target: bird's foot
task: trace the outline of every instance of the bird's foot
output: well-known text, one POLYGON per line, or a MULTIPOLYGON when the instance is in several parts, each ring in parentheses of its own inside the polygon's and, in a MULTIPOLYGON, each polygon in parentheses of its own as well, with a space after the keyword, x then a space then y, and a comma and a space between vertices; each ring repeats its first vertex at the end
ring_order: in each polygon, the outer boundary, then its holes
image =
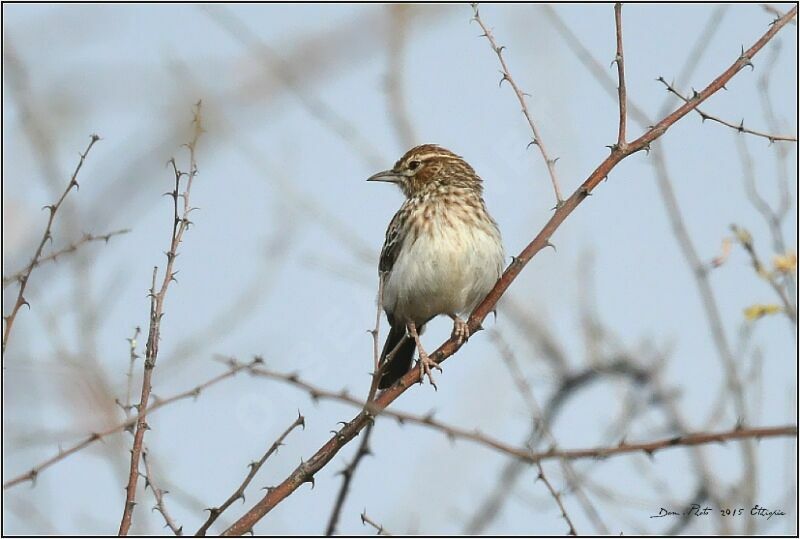
POLYGON ((468 324, 462 319, 455 315, 450 315, 454 323, 452 334, 452 338, 456 339, 457 344, 460 345, 464 343, 470 336, 470 332, 468 324))
POLYGON ((435 390, 438 390, 432 372, 434 369, 442 372, 441 366, 430 358, 426 352, 423 349, 419 348, 419 357, 418 364, 420 371, 420 383, 423 383, 425 375, 427 376, 431 385, 433 386, 435 390))

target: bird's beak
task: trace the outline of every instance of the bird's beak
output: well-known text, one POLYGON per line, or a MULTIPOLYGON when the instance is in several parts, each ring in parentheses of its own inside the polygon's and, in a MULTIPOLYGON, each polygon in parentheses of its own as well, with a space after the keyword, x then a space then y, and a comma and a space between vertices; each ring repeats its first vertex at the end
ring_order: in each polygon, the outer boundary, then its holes
POLYGON ((394 183, 398 183, 403 175, 401 173, 395 172, 391 170, 385 170, 372 175, 366 181, 380 181, 394 183))

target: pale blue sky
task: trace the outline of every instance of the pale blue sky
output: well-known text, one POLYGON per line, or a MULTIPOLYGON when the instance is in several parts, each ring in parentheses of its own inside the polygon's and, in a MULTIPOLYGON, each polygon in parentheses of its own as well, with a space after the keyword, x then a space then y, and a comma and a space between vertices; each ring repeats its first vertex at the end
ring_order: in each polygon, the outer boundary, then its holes
MULTIPOLYGON (((131 228, 131 233, 85 251, 87 267, 78 271, 101 315, 85 329, 69 307, 87 298, 69 262, 36 271, 30 285, 31 311, 21 311, 4 364, 4 474, 13 476, 84 434, 111 424, 103 382, 120 398, 124 393, 128 338, 136 325, 146 326, 151 267, 163 264, 169 235, 171 173, 162 165, 187 139, 191 104, 202 98, 206 131, 197 153, 200 174, 191 197, 198 210, 177 262, 179 281, 169 292, 153 392, 163 397, 188 388, 221 371, 213 355, 264 356, 269 366, 329 388, 365 395, 369 379, 377 259, 386 225, 402 199, 395 189, 363 182, 371 173, 390 166, 406 149, 395 132, 384 92, 390 19, 384 5, 262 5, 197 7, 181 5, 4 5, 4 40, 27 69, 27 91, 16 94, 4 59, 3 273, 23 265, 45 219, 38 209, 54 196, 25 132, 23 103, 33 103, 35 120, 51 143, 57 185, 62 185, 93 131, 102 136, 81 172, 81 189, 67 199, 78 233, 131 228), (275 72, 212 19, 220 8, 233 14, 290 64, 305 97, 286 91, 275 72), (361 153, 308 111, 317 101, 347 120, 369 150, 361 153), (342 228, 355 234, 346 244, 339 233, 342 228)), ((672 234, 648 156, 641 152, 622 163, 553 236, 558 249, 542 251, 509 290, 512 297, 549 325, 575 368, 586 366, 578 306, 587 253, 593 256, 595 303, 604 323, 630 350, 668 353, 662 382, 679 391, 676 401, 693 428, 703 428, 725 378, 690 271, 672 234)), ((510 87, 499 87, 499 64, 466 5, 413 7, 404 57, 404 98, 417 143, 436 142, 464 156, 484 179, 487 204, 501 228, 509 255, 518 253, 550 216, 552 190, 539 154, 525 148, 531 136, 510 87)), ((321 445, 338 422, 356 414, 351 407, 327 402, 316 405, 293 388, 242 376, 153 416, 147 440, 163 479, 175 492, 167 501, 177 520, 193 533, 205 517, 199 508, 222 502, 244 476, 246 463, 257 458, 300 409, 308 422, 256 477, 245 507, 321 445)), ((452 444, 440 433, 383 420, 376 426, 373 451, 359 471, 339 526, 342 533, 369 533, 358 517, 363 509, 393 532, 458 533, 484 498, 507 458, 465 441, 452 444)), ((566 193, 573 191, 605 156, 616 137, 617 106, 567 47, 540 6, 484 5, 480 14, 494 33, 539 125, 566 193)), ((764 258, 770 260, 768 228, 745 196, 735 131, 688 116, 656 143, 666 154, 680 208, 702 259, 716 256, 732 222, 750 229, 764 258)), ((126 434, 42 472, 34 489, 24 485, 6 493, 4 533, 38 533, 26 517, 36 506, 61 533, 116 532, 124 498, 121 476, 130 439, 126 434)), ((516 445, 527 431, 526 409, 486 331, 445 364, 438 393, 428 386, 412 389, 395 406, 419 413, 435 410, 442 421, 482 430, 516 445)), ((623 7, 628 96, 654 117, 667 93, 656 77, 676 78, 714 5, 630 5, 623 7)), ((633 503, 590 495, 610 533, 667 530, 646 517, 669 500, 686 500, 695 485, 686 450, 670 450, 650 460, 627 457, 577 465, 594 483, 638 499, 633 503), (642 467, 670 486, 665 500, 642 479, 642 467)), ((796 422, 796 334, 784 317, 774 315, 757 323, 752 344, 761 351, 760 367, 751 371, 752 354, 743 359, 753 426, 796 422)), ((341 481, 334 475, 352 456, 352 443, 319 475, 313 492, 305 485, 256 526, 256 533, 321 533, 341 481)), ((772 17, 756 4, 729 7, 690 81, 677 81, 686 90, 704 87, 765 31, 772 17)), ((624 386, 605 383, 579 394, 557 419, 553 434, 565 449, 606 443, 605 430, 619 415, 624 386)), ((727 263, 710 274, 728 338, 735 345, 745 306, 775 301, 768 286, 755 276, 742 249, 735 249, 727 263)), ((498 533, 561 533, 566 528, 542 485, 530 470, 489 530, 498 533)), ((709 112, 756 129, 768 130, 756 84, 774 50, 772 44, 704 107, 709 112)), ((614 57, 614 18, 611 4, 556 5, 555 10, 605 67, 614 57)), ((781 51, 771 77, 771 99, 787 133, 797 132, 797 26, 789 25, 776 38, 781 51)), ((758 445, 758 503, 782 505, 794 442, 764 441, 758 445)), ((541 405, 554 389, 547 365, 503 314, 502 304, 495 327, 513 344, 541 405)), ((748 136, 759 185, 769 200, 777 200, 775 146, 748 136)), ((743 470, 737 444, 703 450, 723 490, 737 483, 743 470)), ((668 436, 663 417, 651 412, 633 423, 628 439, 668 436)), ((135 513, 139 532, 157 532, 161 524, 148 492, 135 513)), ((565 500, 579 533, 597 531, 572 495, 565 500)), ((435 321, 424 338, 431 350, 447 336, 450 320, 435 321)), ((788 144, 791 199, 797 201, 796 144, 788 144)), ((784 227, 788 246, 797 247, 795 207, 784 227)), ((774 533, 796 532, 792 513, 767 529, 774 533)), ((566 487, 559 466, 545 468, 558 489, 566 487)), ((736 420, 729 406, 716 428, 731 428, 736 420)), ((713 530, 711 520, 690 528, 701 533, 713 530)), ((60 234, 56 225, 55 245, 75 239, 60 234)), ((243 513, 238 503, 224 522, 243 513)), ((642 131, 631 121, 630 138, 642 131)))

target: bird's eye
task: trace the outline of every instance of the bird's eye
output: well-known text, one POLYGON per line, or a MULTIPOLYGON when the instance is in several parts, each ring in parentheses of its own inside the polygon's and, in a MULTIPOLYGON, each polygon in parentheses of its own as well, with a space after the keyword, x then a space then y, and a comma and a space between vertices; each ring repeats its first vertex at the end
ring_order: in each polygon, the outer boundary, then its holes
POLYGON ((413 160, 415 161, 411 161, 408 165, 408 168, 413 171, 414 170, 416 170, 421 164, 421 162, 417 160, 413 160))

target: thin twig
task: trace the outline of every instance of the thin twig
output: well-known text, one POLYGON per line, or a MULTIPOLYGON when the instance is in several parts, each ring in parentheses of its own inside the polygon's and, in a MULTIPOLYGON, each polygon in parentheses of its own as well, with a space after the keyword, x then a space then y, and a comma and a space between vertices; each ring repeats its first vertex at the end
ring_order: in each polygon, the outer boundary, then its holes
POLYGON ((553 498, 554 498, 561 512, 563 517, 569 526, 568 535, 573 536, 577 536, 577 533, 573 524, 568 515, 564 506, 560 495, 553 487, 545 475, 541 462, 536 462, 539 471, 538 474, 538 479, 542 480, 553 498))
POLYGON ((538 129, 528 109, 525 99, 525 94, 517 85, 509 71, 502 53, 504 46, 498 46, 492 33, 484 23, 480 17, 477 3, 473 3, 472 6, 474 15, 474 19, 480 26, 492 49, 496 54, 501 65, 502 77, 500 83, 508 81, 512 88, 522 108, 522 111, 533 133, 533 139, 529 146, 533 145, 537 146, 546 164, 547 168, 556 197, 556 208, 558 208, 564 203, 556 174, 555 165, 558 158, 551 159, 548 154, 538 129))
POLYGON ((165 527, 167 527, 172 531, 175 536, 183 536, 183 527, 177 525, 172 517, 168 513, 164 500, 164 495, 169 492, 161 489, 154 483, 153 479, 154 475, 150 465, 149 454, 149 450, 145 449, 142 453, 142 459, 145 469, 145 474, 143 474, 145 482, 145 489, 149 486, 153 493, 156 503, 153 509, 159 512, 165 520, 165 527))
MULTIPOLYGON (((66 449, 60 449, 56 455, 34 466, 30 470, 3 483, 3 490, 19 484, 29 481, 33 482, 43 470, 63 460, 67 457, 78 452, 94 443, 111 435, 131 428, 137 423, 138 415, 114 425, 103 431, 92 433, 79 442, 66 449)), ((257 360, 253 362, 245 364, 236 363, 234 364, 228 363, 228 371, 216 376, 205 382, 185 391, 164 399, 158 399, 140 414, 145 415, 150 414, 161 408, 178 401, 189 398, 197 398, 203 390, 233 376, 239 372, 250 368, 257 360)))
POLYGON ((366 513, 366 509, 360 515, 362 522, 364 525, 368 524, 373 527, 376 531, 377 535, 390 536, 393 535, 387 531, 382 525, 376 523, 371 519, 370 519, 366 513))
POLYGON ((383 312, 382 305, 382 298, 386 275, 386 272, 379 272, 379 283, 377 296, 376 319, 374 330, 370 330, 373 342, 373 374, 370 389, 366 401, 371 402, 374 398, 383 372, 391 357, 384 358, 383 365, 380 361, 380 324, 383 312))
POLYGON ((128 338, 129 348, 129 368, 126 377, 126 398, 124 402, 120 404, 125 414, 126 418, 130 418, 130 414, 131 410, 137 408, 132 403, 133 377, 133 373, 136 360, 141 357, 137 352, 137 340, 141 331, 141 327, 137 326, 132 337, 128 338))
POLYGON ((49 210, 49 217, 45 230, 31 261, 18 279, 19 289, 15 303, 9 315, 3 317, 5 325, 2 337, 2 350, 3 358, 13 325, 19 310, 24 305, 30 306, 24 295, 32 271, 40 262, 42 251, 47 241, 52 239, 52 226, 58 211, 64 201, 73 188, 79 189, 77 177, 89 152, 100 137, 93 133, 87 147, 84 152, 80 154, 80 158, 67 186, 58 200, 53 204, 43 207, 49 210))
POLYGON ((363 458, 368 455, 372 454, 369 443, 374 426, 374 424, 370 424, 365 430, 364 435, 353 459, 340 473, 343 478, 342 484, 339 491, 330 516, 326 530, 325 536, 332 536, 335 534, 337 525, 354 476, 355 471, 363 458))
POLYGON ((619 117, 619 124, 617 144, 618 147, 624 147, 626 143, 627 103, 624 63, 622 23, 622 4, 618 1, 614 6, 616 34, 616 55, 614 61, 617 65, 618 77, 619 117))
POLYGON ((197 172, 195 153, 197 142, 203 131, 201 123, 201 103, 197 102, 193 111, 193 135, 191 141, 186 145, 189 152, 189 172, 181 172, 177 167, 174 158, 170 160, 175 176, 175 186, 173 191, 166 193, 173 198, 173 219, 170 246, 166 253, 167 263, 160 288, 157 293, 155 288, 157 268, 153 270, 153 279, 150 294, 151 299, 150 324, 146 348, 141 395, 138 410, 146 410, 138 416, 135 429, 126 494, 125 504, 120 524, 119 535, 126 536, 131 525, 139 474, 138 470, 145 432, 149 427, 146 422, 146 411, 149 401, 152 385, 152 374, 157 361, 160 336, 160 324, 164 314, 164 304, 170 283, 176 281, 173 267, 183 235, 190 225, 189 215, 193 209, 190 205, 190 196, 192 184, 197 172), (182 176, 187 176, 183 192, 180 192, 182 176), (179 216, 178 203, 180 197, 183 201, 182 212, 179 216))
MULTIPOLYGON (((797 142, 797 136, 773 134, 754 130, 745 127, 743 118, 738 125, 713 115, 709 114, 698 108, 695 108, 695 112, 701 117, 703 122, 710 120, 735 130, 740 133, 747 134, 767 139, 771 143, 780 141, 789 142, 797 142)), ((660 82, 665 86, 667 91, 676 96, 685 102, 689 102, 690 98, 685 97, 682 93, 675 89, 673 85, 667 82, 664 77, 659 76, 656 80, 660 82)))
POLYGON ((205 536, 210 527, 226 509, 241 497, 243 504, 245 500, 245 491, 260 469, 270 456, 277 452, 285 439, 295 428, 301 427, 305 428, 305 419, 298 411, 298 416, 294 421, 276 440, 259 460, 248 463, 249 471, 242 483, 237 488, 220 506, 216 507, 208 508, 209 514, 208 518, 195 534, 195 536, 205 536))
MULTIPOLYGON (((542 229, 513 261, 484 300, 475 308, 467 323, 472 335, 480 328, 482 322, 495 307, 500 298, 532 258, 549 244, 549 239, 565 220, 592 192, 622 160, 639 151, 649 148, 651 143, 659 138, 674 124, 718 91, 742 69, 750 64, 751 60, 797 13, 796 5, 785 16, 774 23, 756 42, 689 102, 684 104, 656 123, 642 135, 628 144, 625 149, 614 150, 597 167, 578 188, 555 212, 542 229)), ((250 531, 259 520, 303 484, 309 481, 320 470, 371 421, 375 410, 381 410, 387 407, 410 387, 420 381, 419 369, 411 369, 398 383, 379 394, 368 411, 361 412, 331 437, 311 458, 300 465, 281 483, 271 490, 244 515, 226 530, 223 535, 239 535, 250 531)), ((439 364, 454 354, 463 345, 451 337, 429 356, 439 364)))
MULTIPOLYGON (((37 267, 52 261, 57 261, 58 258, 75 251, 84 244, 91 242, 103 241, 107 244, 112 237, 130 232, 130 229, 121 229, 102 235, 85 234, 77 241, 46 256, 40 258, 35 262, 34 267, 37 267)), ((4 288, 16 281, 21 281, 26 272, 27 268, 10 275, 2 277, 2 287, 4 288)))

